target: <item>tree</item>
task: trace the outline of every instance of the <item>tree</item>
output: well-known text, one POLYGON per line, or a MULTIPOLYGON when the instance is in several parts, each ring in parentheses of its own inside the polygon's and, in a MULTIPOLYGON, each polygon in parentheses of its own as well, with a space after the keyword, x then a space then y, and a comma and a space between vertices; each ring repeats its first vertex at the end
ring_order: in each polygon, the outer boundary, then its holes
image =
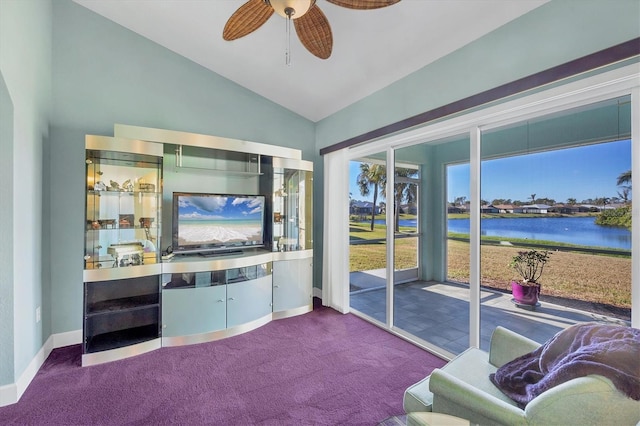
POLYGON ((372 192, 373 199, 370 230, 373 231, 374 229, 375 213, 377 201, 377 197, 381 186, 384 188, 384 182, 386 182, 386 168, 382 165, 378 164, 360 163, 360 172, 357 177, 357 184, 363 196, 368 196, 372 192), (374 190, 371 192, 371 186, 374 190))
POLYGON ((574 198, 568 198, 567 200, 567 204, 571 205, 575 205, 577 202, 578 201, 574 198))
POLYGON ((464 205, 466 201, 466 197, 464 196, 460 196, 462 197, 457 197, 454 202, 455 204, 460 205, 464 205))
POLYGON ((631 187, 627 186, 623 186, 621 190, 622 191, 618 191, 618 194, 622 200, 625 204, 629 202, 629 196, 631 192, 631 187))
MULTIPOLYGON (((364 197, 372 193, 374 209, 371 220, 371 230, 374 230, 375 210, 378 194, 387 199, 386 188, 387 180, 386 167, 380 164, 360 163, 360 172, 356 179, 361 193, 364 197)), ((414 169, 402 168, 396 168, 395 172, 396 179, 394 187, 395 232, 399 231, 399 218, 400 206, 402 202, 413 203, 417 201, 417 185, 410 183, 407 178, 417 177, 418 171, 414 169)))
POLYGON ((417 185, 407 182, 407 178, 412 178, 417 176, 417 170, 404 168, 396 168, 395 173, 394 193, 395 199, 394 231, 399 233, 399 225, 400 207, 403 201, 405 201, 409 204, 417 202, 417 185))
POLYGON ((536 194, 534 193, 535 194, 531 194, 530 196, 532 204, 535 204, 536 200, 536 194))
POLYGON ((618 176, 617 181, 617 186, 621 186, 625 184, 631 184, 632 179, 631 176, 631 169, 627 171, 622 173, 618 176))

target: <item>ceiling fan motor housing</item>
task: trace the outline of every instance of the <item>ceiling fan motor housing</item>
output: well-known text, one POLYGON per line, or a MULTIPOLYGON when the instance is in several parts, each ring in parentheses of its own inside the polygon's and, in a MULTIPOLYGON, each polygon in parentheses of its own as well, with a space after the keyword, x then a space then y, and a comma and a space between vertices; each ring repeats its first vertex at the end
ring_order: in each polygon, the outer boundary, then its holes
POLYGON ((300 17, 307 13, 312 8, 315 3, 315 0, 264 0, 265 3, 273 8, 276 13, 285 18, 295 19, 300 17))

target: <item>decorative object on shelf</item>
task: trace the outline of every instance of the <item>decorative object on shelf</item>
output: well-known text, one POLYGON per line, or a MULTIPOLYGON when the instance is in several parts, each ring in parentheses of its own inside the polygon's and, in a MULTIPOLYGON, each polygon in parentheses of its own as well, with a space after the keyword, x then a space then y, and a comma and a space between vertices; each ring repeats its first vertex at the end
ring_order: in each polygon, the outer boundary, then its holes
POLYGON ((120 214, 119 217, 119 228, 129 228, 133 227, 134 219, 134 215, 132 214, 120 214))
POLYGON ((139 220, 140 226, 144 229, 147 240, 152 241, 156 238, 151 235, 150 230, 151 226, 154 221, 154 218, 150 217, 140 217, 139 220))
POLYGON ((125 180, 122 185, 122 190, 124 191, 133 192, 134 188, 134 186, 130 179, 125 180))
MULTIPOLYGON (((115 226, 116 219, 100 219, 96 222, 98 222, 100 228, 109 229, 113 229, 115 226)), ((93 228, 96 229, 98 228, 93 228)))
POLYGON ((154 192, 155 190, 155 185, 151 183, 140 182, 139 185, 140 191, 145 192, 154 192))
POLYGON ((106 184, 102 181, 97 181, 94 186, 93 189, 93 190, 98 191, 103 191, 107 190, 106 184))
POLYGON ((139 220, 140 226, 144 228, 150 228, 153 222, 154 222, 154 218, 152 217, 140 217, 139 220))
POLYGON ((522 282, 511 281, 513 299, 512 300, 516 305, 530 307, 534 308, 539 305, 539 296, 541 289, 541 285, 538 281, 543 273, 544 267, 549 260, 551 254, 548 250, 541 251, 533 249, 526 251, 520 251, 517 255, 513 256, 510 265, 522 277, 522 282))
POLYGON ((114 257, 115 261, 115 266, 119 267, 141 265, 145 262, 143 257, 144 251, 143 244, 139 242, 132 242, 130 243, 111 244, 107 250, 108 254, 114 257))
MULTIPOLYGON (((331 56, 333 40, 331 28, 325 15, 316 4, 316 0, 250 0, 234 12, 225 25, 223 32, 223 39, 229 41, 237 39, 252 33, 264 24, 275 12, 287 20, 286 37, 285 65, 290 65, 290 43, 291 23, 293 19, 296 32, 301 42, 308 51, 320 59, 326 59, 331 56)), ((396 3, 401 0, 327 0, 331 3, 347 8, 360 10, 382 8, 396 3)))
POLYGON ((118 183, 112 180, 110 180, 110 187, 107 189, 110 191, 119 191, 120 189, 120 187, 118 183))

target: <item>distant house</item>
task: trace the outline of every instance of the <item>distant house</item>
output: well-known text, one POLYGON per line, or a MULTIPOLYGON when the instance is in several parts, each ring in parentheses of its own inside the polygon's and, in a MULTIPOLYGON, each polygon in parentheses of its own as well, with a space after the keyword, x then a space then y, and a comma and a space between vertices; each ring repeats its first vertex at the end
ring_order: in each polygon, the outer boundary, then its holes
MULTIPOLYGON (((373 202, 362 201, 358 201, 351 204, 351 214, 364 215, 371 215, 374 208, 373 202)), ((379 209, 377 206, 375 209, 375 214, 379 214, 379 209)))
POLYGON ((499 209, 492 205, 483 205, 485 206, 481 206, 481 213, 498 213, 500 212, 499 209))
POLYGON ((514 206, 510 204, 501 204, 497 205, 494 205, 494 207, 498 209, 499 213, 514 213, 514 206))
POLYGON ((522 206, 523 210, 523 213, 530 214, 547 214, 551 206, 543 204, 531 204, 533 205, 528 205, 522 206))
POLYGON ((600 210, 600 206, 593 205, 589 204, 584 204, 579 206, 578 207, 578 211, 581 212, 599 212, 600 210))
POLYGON ((565 214, 573 214, 577 212, 578 212, 578 207, 574 205, 557 204, 547 210, 550 212, 565 214))

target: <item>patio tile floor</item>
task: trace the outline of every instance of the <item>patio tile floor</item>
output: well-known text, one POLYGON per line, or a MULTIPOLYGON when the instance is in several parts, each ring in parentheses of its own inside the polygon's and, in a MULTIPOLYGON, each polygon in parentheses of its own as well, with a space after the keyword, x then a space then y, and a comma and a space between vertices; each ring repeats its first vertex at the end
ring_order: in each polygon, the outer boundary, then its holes
MULTIPOLYGON (((457 354, 467 349, 469 340, 469 291, 467 286, 450 283, 416 281, 409 283, 395 285, 395 326, 415 336, 452 354, 457 354)), ((547 340, 559 331, 575 323, 589 321, 607 322, 628 325, 625 321, 544 302, 534 310, 521 308, 512 303, 510 294, 481 289, 481 348, 487 350, 491 334, 497 325, 501 325, 541 343, 547 340)), ((352 283, 357 282, 359 290, 351 291, 351 308, 382 323, 386 322, 386 291, 384 287, 384 280, 374 274, 371 281, 364 285, 364 275, 352 276, 352 283)))

